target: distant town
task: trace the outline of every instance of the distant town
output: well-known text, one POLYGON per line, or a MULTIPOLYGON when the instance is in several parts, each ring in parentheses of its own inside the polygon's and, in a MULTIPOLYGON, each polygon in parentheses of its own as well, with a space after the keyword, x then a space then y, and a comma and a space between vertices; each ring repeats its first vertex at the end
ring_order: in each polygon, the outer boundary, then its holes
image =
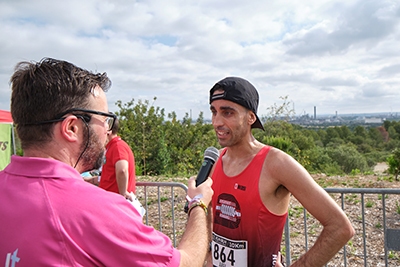
POLYGON ((314 113, 312 116, 309 114, 305 114, 298 116, 294 116, 290 118, 289 123, 296 124, 303 126, 319 126, 317 125, 326 126, 330 126, 353 125, 366 125, 373 126, 382 125, 383 122, 387 120, 392 121, 400 121, 400 112, 373 113, 348 114, 344 114, 338 115, 338 112, 334 115, 316 115, 316 108, 314 108, 314 113))
MULTIPOLYGON (((331 115, 326 114, 322 115, 317 115, 315 111, 313 115, 307 114, 297 115, 289 117, 285 117, 275 118, 275 120, 283 120, 288 122, 292 124, 296 124, 304 127, 311 128, 323 128, 333 126, 340 126, 345 125, 349 126, 354 125, 363 125, 366 127, 377 127, 382 125, 384 121, 388 120, 391 121, 400 121, 400 112, 393 112, 371 113, 349 114, 344 114, 338 115, 338 113, 331 115)), ((211 120, 205 118, 204 123, 211 124, 211 120)), ((260 119, 265 123, 266 119, 261 115, 260 119)))

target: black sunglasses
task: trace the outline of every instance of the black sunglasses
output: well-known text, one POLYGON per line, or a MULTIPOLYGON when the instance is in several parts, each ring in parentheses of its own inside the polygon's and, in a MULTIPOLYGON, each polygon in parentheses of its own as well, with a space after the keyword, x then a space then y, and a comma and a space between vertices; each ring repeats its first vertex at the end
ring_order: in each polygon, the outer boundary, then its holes
POLYGON ((81 116, 86 122, 88 122, 92 119, 91 118, 89 115, 85 114, 74 114, 74 112, 82 112, 94 114, 104 116, 106 116, 106 122, 108 125, 108 131, 111 131, 114 125, 114 123, 117 118, 118 117, 114 114, 110 113, 106 113, 92 110, 83 109, 79 109, 75 108, 77 109, 71 109, 59 114, 55 116, 56 120, 57 120, 61 119, 63 116, 69 113, 73 113, 72 114, 81 116))
POLYGON ((25 124, 28 125, 38 125, 48 123, 58 122, 63 120, 65 119, 64 115, 71 113, 76 116, 81 118, 87 123, 91 120, 91 116, 87 114, 76 114, 73 112, 82 112, 94 114, 103 116, 107 116, 106 121, 108 125, 108 131, 111 131, 117 118, 115 114, 96 111, 84 109, 80 109, 74 108, 76 109, 71 109, 56 115, 54 120, 43 121, 25 124))

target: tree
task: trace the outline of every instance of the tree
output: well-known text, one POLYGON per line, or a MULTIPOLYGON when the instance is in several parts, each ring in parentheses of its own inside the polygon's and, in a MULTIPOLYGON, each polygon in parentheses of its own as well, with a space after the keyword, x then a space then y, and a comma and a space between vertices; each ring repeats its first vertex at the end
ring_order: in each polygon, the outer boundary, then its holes
POLYGON ((310 149, 315 146, 314 140, 312 136, 308 136, 304 135, 301 131, 295 131, 295 136, 293 137, 293 141, 297 146, 300 150, 306 150, 310 149))
POLYGON ((389 126, 387 130, 389 135, 389 138, 392 139, 398 139, 399 135, 396 131, 394 127, 393 126, 389 126))
POLYGON ((390 141, 389 140, 389 134, 384 127, 380 126, 381 127, 377 127, 377 129, 380 133, 384 142, 390 141))
POLYGON ((397 148, 392 151, 393 155, 390 156, 387 160, 389 167, 388 172, 395 175, 395 180, 398 181, 398 175, 400 171, 400 149, 397 148))
POLYGON ((353 132, 355 136, 359 136, 363 138, 366 138, 367 136, 367 132, 363 126, 359 125, 354 129, 354 131, 353 132))
POLYGON ((267 108, 267 115, 268 116, 261 118, 267 122, 265 127, 267 136, 271 135, 275 135, 272 133, 274 127, 282 127, 280 128, 290 125, 288 122, 290 120, 291 116, 295 115, 295 111, 292 107, 292 102, 288 100, 288 96, 282 97, 283 96, 279 97, 284 102, 280 105, 277 105, 275 102, 274 105, 267 108), (287 122, 284 125, 283 122, 287 122))
POLYGON ((157 158, 163 144, 160 135, 161 129, 164 122, 164 110, 158 107, 154 107, 153 105, 157 98, 154 96, 151 106, 149 100, 142 101, 140 100, 135 104, 134 99, 124 104, 120 100, 116 104, 120 109, 120 111, 115 113, 117 114, 120 120, 120 127, 119 134, 130 146, 135 156, 135 162, 139 170, 138 174, 141 173, 145 175, 150 173, 157 174, 157 170, 161 170, 160 162, 157 158))
POLYGON ((289 121, 292 115, 295 115, 295 111, 292 107, 293 103, 288 100, 288 95, 284 97, 280 96, 279 98, 284 101, 281 105, 277 105, 275 102, 273 106, 267 108, 267 120, 274 121, 279 121, 277 120, 285 121, 289 121))
POLYGON ((351 135, 352 137, 352 133, 349 128, 345 125, 344 125, 340 127, 340 137, 345 140, 347 140, 351 135))
POLYGON ((212 146, 217 146, 217 140, 212 125, 203 125, 203 113, 201 112, 196 123, 193 123, 187 112, 182 121, 177 121, 175 113, 170 114, 169 118, 173 120, 165 122, 165 134, 167 138, 166 146, 170 154, 170 161, 168 162, 167 169, 172 171, 170 173, 178 173, 182 175, 187 175, 194 174, 199 168, 202 162, 205 148, 212 146))
POLYGON ((358 169, 363 172, 368 170, 368 165, 366 159, 358 152, 354 146, 349 146, 347 143, 346 145, 342 145, 336 148, 330 148, 327 150, 330 157, 331 158, 338 163, 339 167, 340 165, 342 169, 346 174, 350 172, 354 169, 358 169))
POLYGON ((338 131, 337 130, 337 129, 330 127, 328 128, 327 128, 326 132, 327 134, 324 141, 323 141, 325 146, 333 140, 334 141, 336 139, 340 139, 340 135, 338 131))
POLYGON ((377 128, 370 128, 368 132, 368 136, 372 141, 372 145, 376 147, 377 147, 381 144, 382 144, 384 140, 380 132, 377 128))
POLYGON ((335 174, 339 174, 343 173, 343 171, 338 164, 338 163, 333 160, 328 154, 326 149, 320 146, 316 146, 312 148, 312 149, 304 151, 304 155, 308 158, 310 163, 307 167, 306 169, 310 172, 325 173, 330 174, 334 173, 335 174))
POLYGON ((386 119, 383 123, 383 127, 388 131, 389 129, 392 125, 391 121, 387 120, 386 119))
POLYGON ((400 133, 400 122, 394 122, 394 120, 391 124, 394 128, 399 135, 400 133))
POLYGON ((322 140, 323 145, 326 145, 327 137, 327 132, 325 130, 319 129, 318 132, 317 132, 320 137, 321 142, 322 140))

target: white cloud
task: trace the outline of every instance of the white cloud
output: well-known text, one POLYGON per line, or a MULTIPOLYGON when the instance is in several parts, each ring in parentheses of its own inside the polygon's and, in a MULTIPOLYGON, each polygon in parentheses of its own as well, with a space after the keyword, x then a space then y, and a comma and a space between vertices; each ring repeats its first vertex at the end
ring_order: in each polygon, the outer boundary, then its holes
POLYGON ((10 89, 8 83, 15 65, 21 60, 38 61, 45 56, 69 61, 81 67, 94 71, 107 72, 114 84, 107 94, 110 110, 116 111, 115 101, 121 100, 124 104, 132 99, 157 99, 155 105, 165 109, 167 113, 175 111, 180 119, 190 111, 195 119, 201 110, 209 118, 208 92, 215 82, 227 76, 240 76, 247 79, 258 88, 260 95, 259 114, 265 113, 268 107, 279 101, 279 97, 288 95, 293 102, 297 113, 313 113, 313 107, 317 106, 318 113, 342 113, 386 112, 390 106, 395 109, 400 81, 399 77, 400 3, 395 0, 346 0, 264 1, 260 0, 188 1, 184 0, 164 1, 160 0, 142 1, 115 0, 111 1, 88 0, 53 1, 2 0, 0 4, 0 57, 0 109, 9 110, 10 89))

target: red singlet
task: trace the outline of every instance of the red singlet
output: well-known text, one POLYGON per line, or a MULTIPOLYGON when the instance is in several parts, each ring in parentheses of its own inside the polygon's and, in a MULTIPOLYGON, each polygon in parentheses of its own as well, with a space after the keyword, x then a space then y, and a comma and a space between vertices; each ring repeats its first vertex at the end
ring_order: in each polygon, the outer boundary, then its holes
POLYGON ((214 220, 213 227, 213 240, 212 249, 213 263, 223 264, 225 266, 239 266, 238 263, 245 261, 245 251, 247 251, 247 266, 268 267, 274 266, 280 246, 283 230, 287 217, 287 213, 283 215, 276 215, 270 212, 265 206, 260 198, 259 187, 259 179, 265 158, 271 148, 265 145, 258 153, 244 171, 238 175, 233 177, 229 177, 224 174, 221 160, 226 150, 226 148, 217 162, 212 176, 214 193, 212 201, 213 213, 214 220))

